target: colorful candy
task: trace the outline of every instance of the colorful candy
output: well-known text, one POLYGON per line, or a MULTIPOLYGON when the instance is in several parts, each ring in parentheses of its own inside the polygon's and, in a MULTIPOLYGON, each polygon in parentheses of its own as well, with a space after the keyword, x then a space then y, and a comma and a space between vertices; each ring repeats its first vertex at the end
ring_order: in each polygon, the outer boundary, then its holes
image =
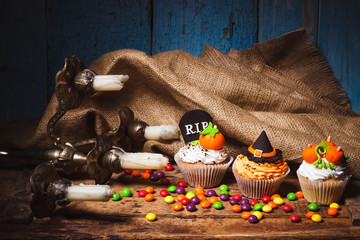
POLYGON ((277 206, 278 205, 274 202, 271 201, 266 204, 269 206, 273 209, 275 209, 277 206))
POLYGON ((186 198, 191 199, 191 198, 196 196, 195 195, 193 192, 189 192, 186 194, 186 198))
POLYGON ((232 205, 238 205, 239 203, 239 201, 237 199, 233 198, 229 200, 229 203, 232 205))
POLYGON ((121 197, 130 197, 132 194, 130 189, 128 188, 124 188, 122 191, 121 195, 123 196, 121 197))
POLYGON ((256 199, 252 199, 251 201, 250 199, 250 205, 254 206, 260 202, 256 199))
POLYGON ((302 191, 299 191, 295 193, 296 197, 299 198, 303 198, 304 196, 302 191))
POLYGON ((247 220, 251 223, 257 223, 258 222, 258 218, 254 215, 251 215, 247 217, 247 220))
POLYGON ((305 216, 310 219, 311 219, 314 214, 315 216, 315 212, 311 211, 310 211, 308 212, 307 212, 305 216))
POLYGON ((157 179, 161 179, 165 177, 165 176, 164 172, 160 171, 158 171, 154 174, 159 178, 157 179))
POLYGON ((208 200, 204 200, 200 202, 200 206, 203 208, 207 208, 210 207, 211 204, 210 203, 208 200))
POLYGON ((182 198, 180 202, 182 205, 186 205, 190 203, 190 199, 189 199, 185 197, 183 198, 182 198))
POLYGON ((185 190, 184 187, 177 187, 176 189, 176 193, 181 194, 185 194, 185 190))
POLYGON ((229 189, 227 185, 223 184, 219 187, 220 192, 221 191, 224 191, 222 190, 228 191, 229 189))
POLYGON ((150 186, 149 186, 145 188, 145 191, 148 193, 153 193, 154 192, 154 188, 150 186))
POLYGON ((239 205, 245 204, 249 204, 249 200, 247 199, 241 199, 239 203, 241 204, 239 205))
POLYGON ((142 172, 146 173, 150 173, 151 175, 152 171, 151 169, 144 169, 144 171, 142 172))
POLYGON ((235 194, 235 196, 234 194, 232 198, 238 200, 239 202, 242 198, 243 197, 239 194, 235 194))
POLYGON ((232 211, 236 213, 240 212, 242 210, 240 205, 233 205, 231 208, 232 211))
POLYGON ((168 189, 169 192, 171 193, 175 193, 177 188, 176 186, 170 186, 168 189))
POLYGON ((336 208, 331 208, 331 206, 328 210, 328 214, 331 216, 336 216, 338 213, 338 209, 336 208))
POLYGON ((173 205, 173 209, 176 211, 179 211, 183 209, 183 205, 180 203, 176 203, 173 205))
POLYGON ((242 210, 246 211, 250 211, 251 209, 251 208, 250 204, 248 204, 244 203, 246 204, 241 204, 241 206, 242 210))
POLYGON ((191 198, 190 201, 190 202, 194 204, 198 204, 200 201, 199 197, 195 196, 191 198))
POLYGON ((116 201, 118 201, 120 198, 120 194, 116 192, 114 193, 113 194, 113 198, 112 196, 111 200, 116 201))
POLYGON ((218 202, 213 203, 213 207, 218 210, 219 210, 223 208, 223 204, 222 203, 218 201, 218 202))
POLYGON ((130 175, 132 173, 132 169, 124 169, 124 173, 128 175, 130 175))
POLYGON ((215 196, 216 196, 216 194, 215 190, 209 189, 211 190, 206 191, 206 196, 210 197, 215 196))
POLYGON ((241 215, 242 218, 246 220, 248 219, 248 217, 252 214, 249 212, 243 212, 241 215))
POLYGON ((176 198, 179 202, 184 198, 185 198, 187 197, 183 194, 180 194, 176 196, 176 198))
POLYGON ((291 212, 292 211, 292 207, 290 205, 286 204, 281 208, 286 212, 291 212))
POLYGON ((168 203, 173 203, 174 202, 174 198, 171 196, 166 196, 164 199, 165 202, 168 203))
POLYGON ((150 180, 153 181, 158 181, 159 179, 157 175, 155 174, 151 174, 150 176, 150 180))
POLYGON ((218 197, 214 196, 211 196, 208 200, 211 204, 215 204, 213 203, 218 202, 219 198, 218 200, 218 197))
POLYGON ((150 178, 150 173, 147 173, 145 172, 141 174, 141 177, 146 180, 150 178))
POLYGON ((177 185, 180 187, 186 187, 187 185, 185 181, 181 180, 177 182, 177 185))
POLYGON ((200 202, 206 200, 206 196, 204 195, 197 195, 197 197, 198 197, 200 202))
POLYGON ((264 207, 263 205, 262 211, 267 213, 272 211, 273 208, 271 206, 267 205, 265 205, 264 207))
POLYGON ((318 205, 314 203, 312 203, 308 205, 309 210, 314 211, 316 211, 318 209, 318 205))
POLYGON ((147 193, 145 190, 141 190, 138 192, 138 196, 141 197, 145 197, 147 193))
POLYGON ((278 194, 274 194, 271 196, 271 200, 274 200, 276 198, 280 198, 282 197, 278 194))
POLYGON ((219 198, 223 201, 228 201, 229 200, 229 196, 230 195, 223 193, 219 195, 219 198))
POLYGON ((271 201, 271 198, 268 196, 264 196, 263 198, 262 196, 262 201, 263 203, 267 203, 271 201))
POLYGON ((139 172, 141 171, 136 170, 132 171, 131 176, 136 177, 140 177, 141 173, 139 172))
POLYGON ((161 179, 160 180, 160 184, 165 185, 169 185, 170 181, 168 178, 163 178, 161 179))
POLYGON ((300 216, 296 214, 292 214, 290 217, 290 220, 293 222, 299 222, 300 220, 300 216))
POLYGON ((321 222, 322 221, 322 217, 318 214, 314 214, 311 218, 312 221, 315 222, 321 222))
POLYGON ((200 186, 196 187, 195 187, 194 191, 195 189, 195 193, 199 192, 203 192, 204 190, 204 188, 200 186))
POLYGON ((164 197, 168 196, 169 194, 168 190, 165 189, 160 191, 160 195, 164 197))
POLYGON ((278 198, 274 198, 273 201, 275 203, 278 205, 282 205, 284 202, 284 200, 280 197, 276 197, 278 198))
POLYGON ((258 220, 262 219, 263 216, 261 212, 259 211, 255 211, 251 214, 256 216, 258 220))
POLYGON ((339 207, 339 204, 335 203, 331 203, 329 206, 330 208, 334 208, 339 209, 340 205, 339 207))
POLYGON ((254 211, 257 211, 262 210, 263 206, 263 204, 259 203, 255 204, 253 207, 254 211))
POLYGON ((287 199, 291 201, 293 201, 297 199, 296 194, 292 192, 291 192, 287 194, 287 199))
POLYGON ((191 211, 191 212, 196 210, 196 208, 195 204, 191 203, 190 203, 186 205, 186 209, 189 211, 191 211))
POLYGON ((156 219, 156 215, 153 213, 149 213, 146 215, 146 219, 150 221, 154 221, 156 219))
POLYGON ((222 192, 221 190, 219 194, 225 194, 229 195, 229 192, 226 190, 222 190, 222 192))
POLYGON ((174 167, 169 163, 165 166, 165 170, 170 171, 174 169, 174 167))
POLYGON ((149 193, 144 197, 145 201, 149 202, 153 200, 154 199, 154 195, 150 193, 149 193))

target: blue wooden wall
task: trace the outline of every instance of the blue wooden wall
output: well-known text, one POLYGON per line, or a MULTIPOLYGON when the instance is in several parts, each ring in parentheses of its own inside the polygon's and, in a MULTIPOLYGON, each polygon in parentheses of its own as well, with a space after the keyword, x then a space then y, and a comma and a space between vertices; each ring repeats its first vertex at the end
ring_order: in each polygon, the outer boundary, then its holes
POLYGON ((1 36, 0 41, 0 121, 22 118, 40 118, 54 90, 54 78, 57 71, 62 68, 65 56, 74 54, 79 56, 87 66, 104 53, 123 48, 131 48, 143 51, 150 55, 169 50, 181 49, 197 56, 201 54, 205 44, 213 46, 227 53, 230 48, 239 49, 252 47, 254 43, 274 38, 303 26, 307 29, 313 41, 324 55, 349 97, 354 110, 360 113, 360 1, 353 0, 179 0, 12 0, 2 4, 0 11, 1 36))

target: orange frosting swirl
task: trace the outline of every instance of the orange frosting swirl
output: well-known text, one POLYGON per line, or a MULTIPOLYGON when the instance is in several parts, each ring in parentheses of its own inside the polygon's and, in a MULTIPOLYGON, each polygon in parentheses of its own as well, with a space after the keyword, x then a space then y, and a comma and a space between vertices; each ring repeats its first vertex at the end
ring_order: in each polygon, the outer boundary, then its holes
POLYGON ((241 154, 239 154, 234 164, 238 174, 244 177, 251 179, 266 179, 279 177, 287 172, 289 167, 288 166, 287 162, 283 159, 279 160, 274 163, 258 163, 251 161, 245 156, 241 154))

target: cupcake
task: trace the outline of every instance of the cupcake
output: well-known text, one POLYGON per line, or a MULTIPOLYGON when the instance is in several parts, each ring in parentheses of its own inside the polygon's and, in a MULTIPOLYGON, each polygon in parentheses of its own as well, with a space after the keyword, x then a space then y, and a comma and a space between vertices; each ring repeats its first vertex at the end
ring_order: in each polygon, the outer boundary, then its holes
POLYGON ((290 169, 286 161, 282 156, 282 151, 278 149, 273 148, 269 140, 265 131, 263 131, 257 139, 251 146, 242 148, 240 156, 238 155, 233 165, 232 169, 241 193, 248 198, 256 199, 260 199, 264 196, 274 194, 278 189, 280 185, 290 171, 290 169))
POLYGON ((212 122, 209 122, 204 130, 198 134, 198 139, 187 144, 178 151, 174 158, 185 180, 190 186, 195 187, 200 186, 206 188, 210 188, 219 185, 223 179, 226 172, 233 160, 233 158, 227 154, 224 148, 225 138, 219 131, 216 126, 213 126, 212 122))
POLYGON ((340 199, 351 177, 347 170, 346 164, 345 160, 349 157, 345 157, 342 149, 334 144, 329 137, 326 141, 322 141, 317 145, 310 145, 305 148, 302 153, 303 161, 297 171, 297 174, 304 197, 309 202, 316 203, 322 205, 327 205, 333 202, 338 202, 340 199))

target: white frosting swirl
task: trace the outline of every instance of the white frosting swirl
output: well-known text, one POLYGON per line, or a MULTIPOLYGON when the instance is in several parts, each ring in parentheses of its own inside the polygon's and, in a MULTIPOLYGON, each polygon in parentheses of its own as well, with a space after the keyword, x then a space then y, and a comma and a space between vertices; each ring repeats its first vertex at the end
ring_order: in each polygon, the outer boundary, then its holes
POLYGON ((219 150, 212 150, 206 149, 200 146, 200 144, 195 144, 197 145, 193 146, 189 143, 180 149, 177 154, 181 160, 188 163, 192 163, 201 162, 205 164, 209 164, 220 163, 226 160, 228 156, 228 155, 223 148, 219 150))
MULTIPOLYGON (((337 165, 335 170, 333 170, 329 168, 325 169, 325 168, 318 169, 317 167, 312 164, 303 161, 299 168, 297 169, 298 173, 304 177, 308 178, 310 180, 324 180, 332 178, 336 178, 334 179, 340 178, 344 176, 346 168, 343 164, 337 165)), ((325 161, 325 164, 329 162, 324 158, 321 159, 325 161)))

